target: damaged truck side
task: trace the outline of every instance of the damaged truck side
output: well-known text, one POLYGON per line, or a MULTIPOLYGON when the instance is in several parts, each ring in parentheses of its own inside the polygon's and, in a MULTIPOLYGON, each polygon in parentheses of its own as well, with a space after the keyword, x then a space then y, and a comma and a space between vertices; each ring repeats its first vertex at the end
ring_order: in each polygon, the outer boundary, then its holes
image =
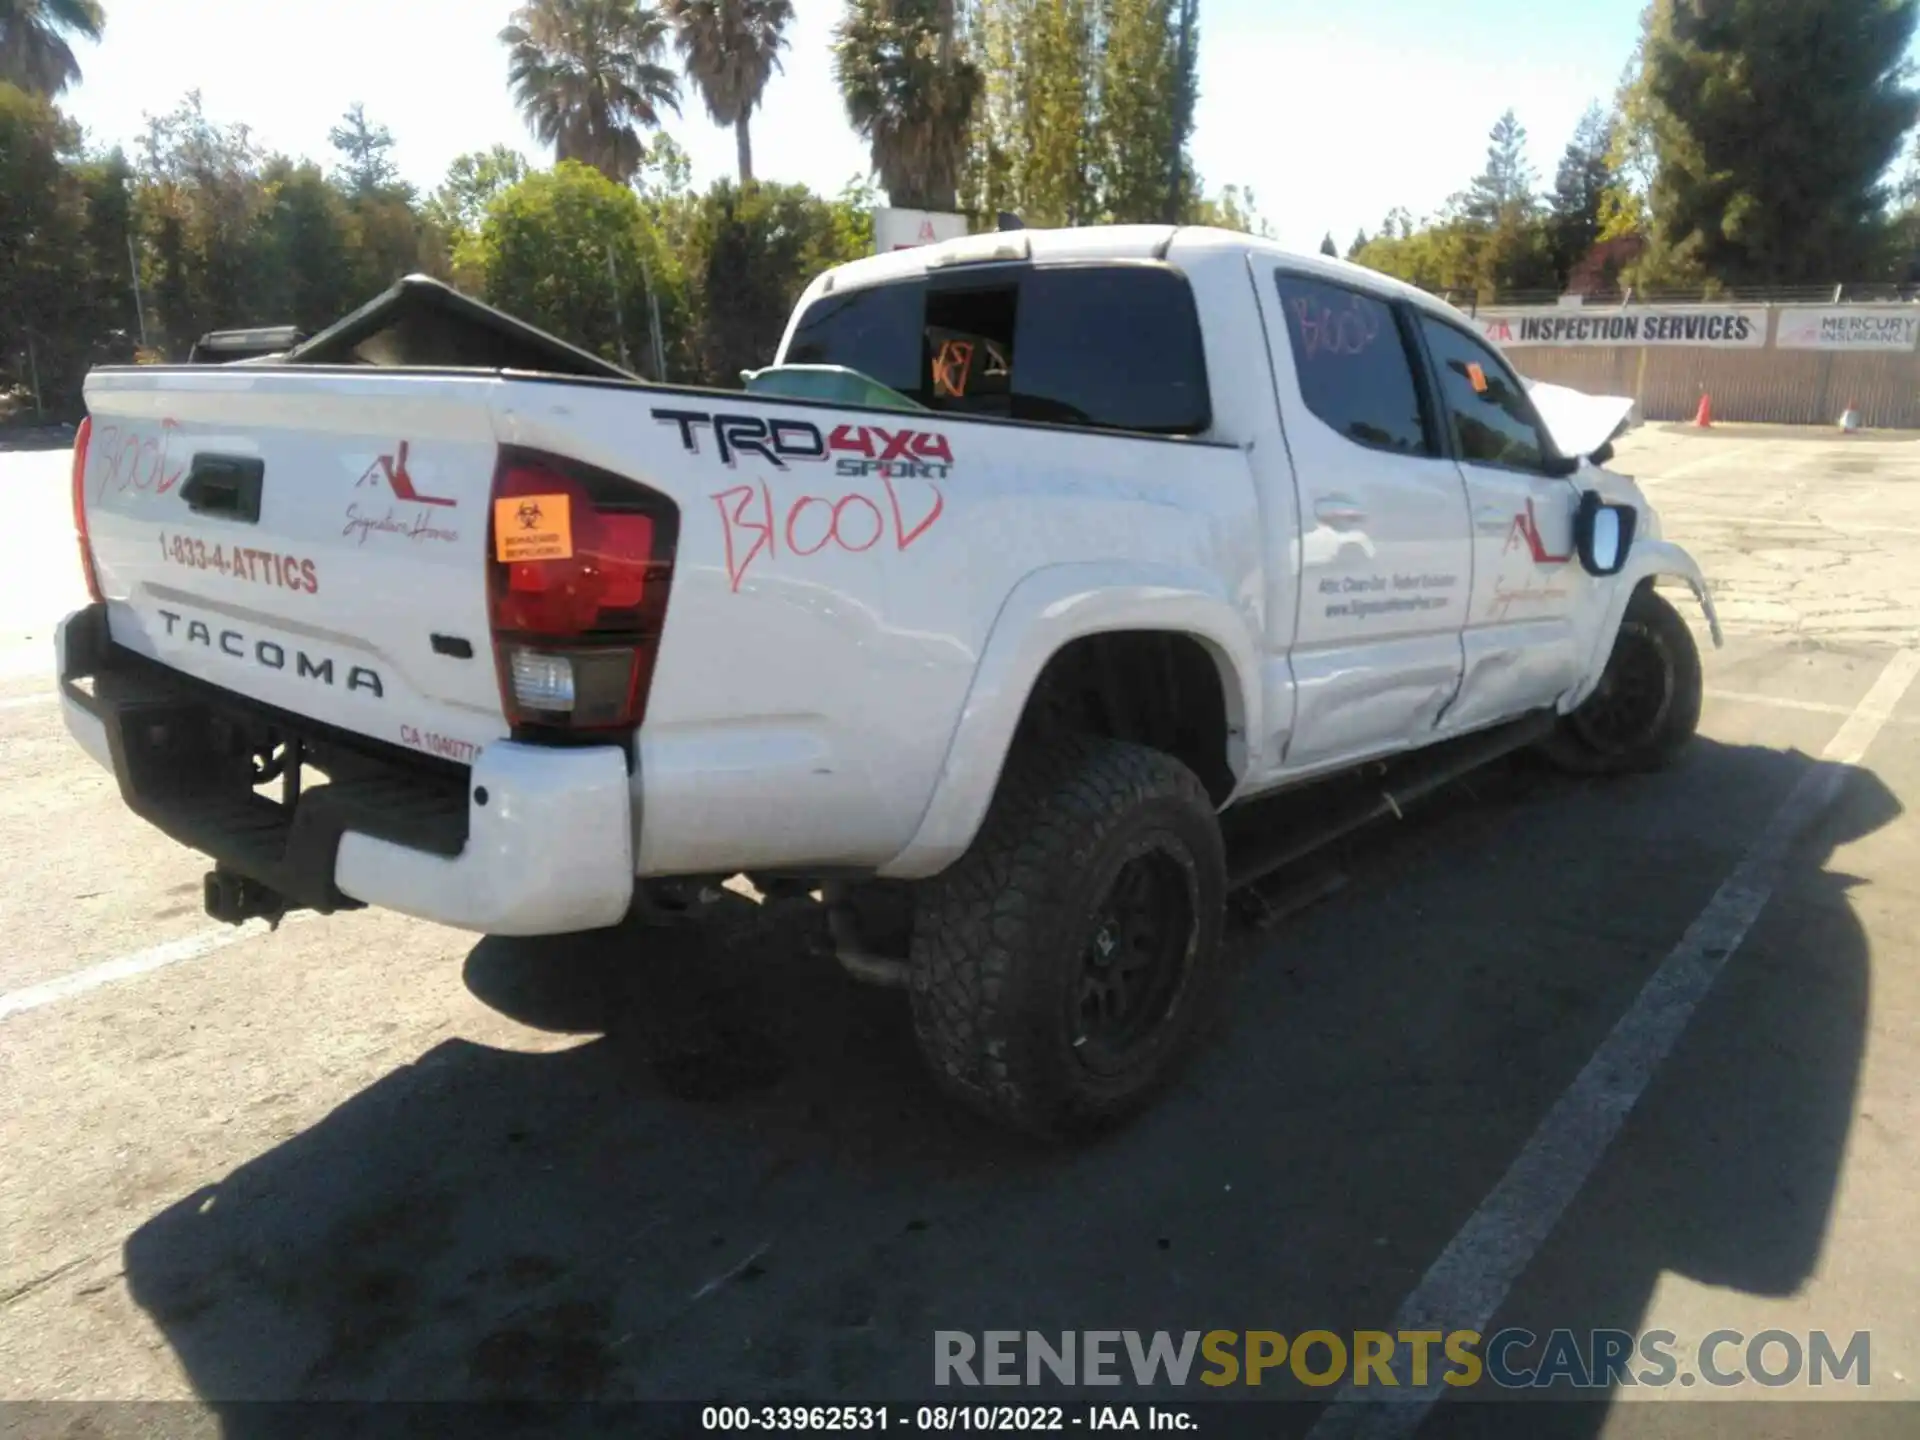
POLYGON ((857 973, 905 984, 923 1053, 946 1088, 1014 1125, 1067 1134, 1124 1118, 1169 1080, 1198 1038, 1220 978, 1223 901, 1237 879, 1222 832, 1249 801, 1378 771, 1434 777, 1528 744, 1588 772, 1662 767, 1681 753, 1699 718, 1701 667, 1689 627, 1653 586, 1663 576, 1691 586, 1718 641, 1703 577, 1594 433, 1567 449, 1504 359, 1450 306, 1365 269, 1206 228, 1123 227, 978 236, 856 262, 819 277, 799 300, 775 363, 734 393, 650 384, 426 281, 412 281, 288 352, 233 364, 96 370, 74 468, 75 518, 94 603, 62 624, 58 652, 66 724, 139 815, 214 860, 207 905, 224 920, 377 905, 474 931, 528 936, 616 925, 631 909, 740 872, 771 893, 824 893, 843 960, 857 973))

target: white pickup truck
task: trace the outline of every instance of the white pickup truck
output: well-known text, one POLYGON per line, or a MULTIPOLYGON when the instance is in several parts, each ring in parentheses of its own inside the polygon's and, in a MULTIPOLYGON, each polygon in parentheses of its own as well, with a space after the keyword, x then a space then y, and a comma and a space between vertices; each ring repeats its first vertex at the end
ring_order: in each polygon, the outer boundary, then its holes
POLYGON ((1657 767, 1676 756, 1698 723, 1701 665, 1688 627, 1652 586, 1657 576, 1687 583, 1714 622, 1705 582, 1628 478, 1606 471, 1608 428, 1558 440, 1505 360, 1446 304, 1365 269, 1207 228, 1121 227, 989 234, 867 259, 821 275, 799 300, 775 364, 736 393, 648 384, 429 282, 412 281, 285 354, 231 364, 95 370, 74 465, 75 517, 94 604, 64 622, 57 642, 66 724, 143 818, 214 859, 207 908, 225 920, 373 904, 475 931, 524 936, 596 928, 737 873, 772 893, 825 893, 848 968, 906 985, 923 1051, 947 1087, 1013 1123, 1055 1133, 1096 1127, 1138 1108, 1192 1046, 1217 978, 1232 810, 1280 790, 1330 798, 1292 807, 1281 847, 1395 802, 1393 774, 1433 777, 1527 743, 1588 770, 1657 767))

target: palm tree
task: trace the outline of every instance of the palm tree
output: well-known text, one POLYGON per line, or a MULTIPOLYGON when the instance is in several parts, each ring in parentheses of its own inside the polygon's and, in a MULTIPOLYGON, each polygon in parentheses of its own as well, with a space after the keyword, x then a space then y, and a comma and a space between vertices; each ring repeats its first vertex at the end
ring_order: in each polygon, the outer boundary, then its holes
POLYGON ((981 90, 981 75, 956 38, 954 0, 848 0, 847 13, 835 31, 835 70, 851 124, 869 141, 873 167, 894 206, 953 212, 974 106, 981 90))
POLYGON ((671 69, 659 63, 667 36, 666 21, 639 0, 527 0, 499 36, 510 49, 509 80, 516 100, 534 135, 555 147, 556 160, 580 160, 622 184, 636 174, 646 151, 638 127, 658 127, 662 108, 679 112, 678 80, 671 69))
POLYGON ((65 35, 73 34, 98 43, 107 18, 99 0, 0 0, 0 82, 10 82, 28 92, 52 98, 81 78, 81 69, 65 35))
POLYGON ((791 0, 664 0, 664 9, 676 28, 678 45, 690 77, 698 88, 715 123, 735 130, 739 178, 743 185, 753 179, 749 115, 759 103, 774 70, 781 68, 777 52, 787 47, 783 32, 794 16, 791 0))

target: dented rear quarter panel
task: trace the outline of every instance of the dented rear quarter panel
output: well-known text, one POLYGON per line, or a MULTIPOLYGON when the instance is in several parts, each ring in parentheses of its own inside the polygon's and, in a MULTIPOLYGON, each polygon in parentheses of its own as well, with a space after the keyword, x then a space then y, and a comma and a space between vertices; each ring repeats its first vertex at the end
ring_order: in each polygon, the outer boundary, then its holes
POLYGON ((681 528, 665 630, 638 748, 639 871, 656 874, 792 865, 867 867, 882 864, 911 840, 933 793, 989 636, 1008 598, 1027 575, 1050 566, 1117 561, 1214 576, 1223 596, 1245 596, 1251 634, 1263 536, 1245 455, 1229 446, 928 415, 905 415, 753 399, 742 395, 525 381, 502 384, 492 404, 500 441, 573 455, 669 494, 680 506, 681 528))

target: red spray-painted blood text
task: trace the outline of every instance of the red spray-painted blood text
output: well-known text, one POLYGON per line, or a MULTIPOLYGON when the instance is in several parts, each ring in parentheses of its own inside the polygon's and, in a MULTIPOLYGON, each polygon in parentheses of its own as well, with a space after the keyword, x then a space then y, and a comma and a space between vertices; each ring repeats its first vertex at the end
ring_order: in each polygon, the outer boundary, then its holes
POLYGON ((857 492, 834 496, 806 494, 776 503, 767 481, 739 485, 711 495, 721 515, 726 566, 731 590, 737 593, 754 563, 762 557, 777 559, 782 550, 801 559, 834 547, 854 555, 868 552, 890 538, 896 551, 905 552, 929 531, 944 511, 944 497, 936 486, 922 483, 925 495, 903 494, 892 477, 877 476, 886 493, 881 500, 857 492))

